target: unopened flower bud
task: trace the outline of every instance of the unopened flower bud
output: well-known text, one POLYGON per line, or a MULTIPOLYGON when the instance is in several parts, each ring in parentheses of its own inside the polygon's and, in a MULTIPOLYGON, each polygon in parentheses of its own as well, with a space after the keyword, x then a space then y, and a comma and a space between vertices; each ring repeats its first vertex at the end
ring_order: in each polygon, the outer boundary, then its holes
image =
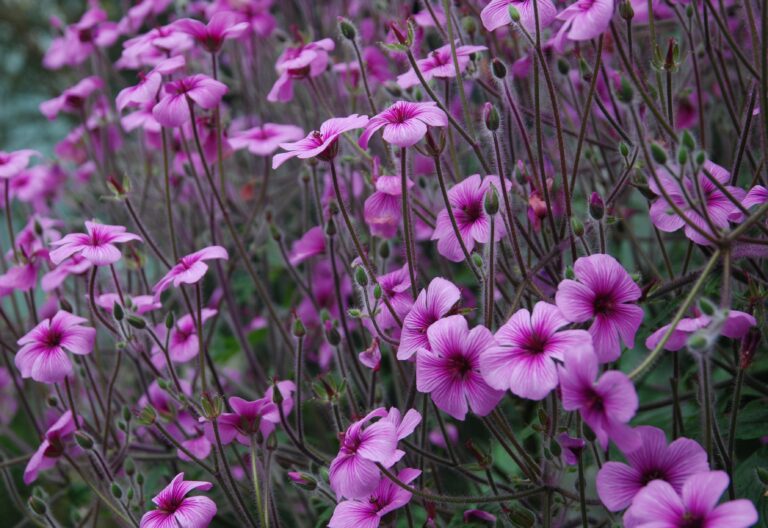
POLYGON ((175 317, 173 312, 169 312, 166 317, 164 322, 165 324, 166 329, 170 330, 174 327, 175 321, 175 317))
POLYGON ((301 319, 297 317, 294 322, 292 330, 294 337, 302 337, 306 335, 306 329, 301 319))
POLYGON ((317 482, 314 477, 306 473, 300 472, 292 472, 294 471, 286 473, 294 485, 295 485, 307 491, 311 491, 317 488, 317 482))
POLYGON ((325 231, 328 236, 332 237, 336 235, 337 231, 334 220, 331 218, 326 225, 326 229, 325 231))
POLYGON ((761 339, 761 333, 758 327, 752 327, 742 339, 740 350, 740 358, 739 365, 741 369, 745 369, 749 368, 753 361, 761 339))
POLYGON ((381 284, 376 284, 374 287, 373 293, 374 299, 379 300, 382 296, 382 289, 380 285, 381 284))
POLYGON ((135 328, 140 330, 146 328, 146 322, 143 318, 133 315, 128 315, 126 319, 129 325, 135 328))
POLYGON ((564 275, 566 279, 570 279, 571 280, 575 279, 575 274, 573 269, 571 266, 567 266, 565 270, 564 275))
POLYGON ((626 21, 631 21, 634 17, 634 10, 630 0, 625 0, 620 3, 619 8, 620 17, 626 21))
POLYGON ((576 237, 582 237, 584 234, 584 225, 582 221, 575 217, 572 217, 571 220, 572 231, 576 237))
POLYGON ((681 136, 681 144, 686 147, 690 151, 694 151, 696 148, 696 143, 694 138, 692 134, 688 130, 684 130, 681 136))
POLYGON ((137 413, 137 421, 142 425, 148 426, 154 424, 157 419, 157 412, 151 404, 148 404, 142 409, 137 413))
POLYGON ((485 211, 487 215, 493 216, 497 214, 499 210, 499 197, 498 193, 492 184, 486 193, 485 192, 484 205, 485 211))
POLYGON ((688 160, 689 151, 686 147, 682 146, 678 149, 677 156, 677 158, 678 164, 682 166, 686 164, 688 160))
POLYGON ((502 61, 497 58, 494 58, 491 64, 492 68, 492 72, 495 78, 501 80, 506 78, 507 74, 507 69, 505 65, 502 61))
POLYGON ((348 40, 353 40, 356 38, 357 32, 355 27, 351 21, 343 17, 338 17, 339 28, 342 36, 348 40))
POLYGON ((520 22, 521 16, 518 10, 514 5, 510 4, 508 8, 508 11, 511 21, 516 24, 520 22))
POLYGON ((603 200, 600 194, 596 192, 592 192, 589 202, 589 208, 590 216, 594 219, 599 221, 603 219, 605 212, 605 205, 603 200))
POLYGON ((687 344, 687 348, 692 352, 702 352, 706 350, 709 345, 709 341, 706 336, 702 334, 697 332, 688 337, 687 344))
POLYGON ((461 19, 462 26, 464 30, 467 34, 471 36, 477 32, 477 23, 475 18, 470 16, 466 16, 461 19))
POLYGON ((47 506, 45 502, 32 494, 29 498, 27 503, 30 510, 36 514, 41 516, 46 515, 47 511, 47 506))
POLYGON ((482 256, 478 253, 473 253, 471 256, 473 262, 475 266, 482 269, 483 267, 483 260, 482 256))
POLYGON ((119 302, 115 301, 114 305, 113 306, 113 314, 116 321, 122 321, 124 318, 125 314, 123 308, 120 304, 119 302))
POLYGON ((84 432, 80 430, 75 432, 75 438, 76 442, 82 449, 87 450, 91 450, 94 446, 94 442, 91 436, 84 432))
POLYGON ((367 273, 363 266, 356 266, 354 273, 355 281, 359 286, 364 288, 368 285, 369 281, 367 273))
POLYGON ((664 165, 667 161, 668 157, 665 149, 656 142, 652 142, 650 147, 651 153, 653 159, 657 164, 664 165))
POLYGON ((629 104, 632 102, 634 95, 634 91, 630 82, 623 76, 620 81, 620 85, 617 93, 617 97, 621 102, 625 104, 629 104))
POLYGON ((620 154, 625 158, 629 156, 630 151, 630 147, 629 146, 626 142, 622 141, 620 141, 618 146, 620 154))
POLYGON ((578 63, 579 65, 579 72, 582 79, 586 82, 591 82, 593 73, 589 65, 584 58, 580 58, 578 63))
POLYGON ((570 65, 566 59, 562 58, 560 58, 557 62, 557 67, 560 74, 564 76, 568 75, 570 71, 570 65))
POLYGON ((134 460, 130 457, 126 457, 123 464, 123 469, 127 476, 132 477, 136 472, 136 468, 134 460))
POLYGON ((389 242, 385 240, 380 244, 378 252, 379 252, 379 256, 383 259, 387 259, 390 255, 390 246, 389 242))
POLYGON ((122 498, 123 492, 121 488, 118 484, 113 482, 111 485, 111 490, 112 496, 119 500, 120 499, 122 498))
POLYGON ((698 300, 698 307, 701 312, 706 315, 710 317, 714 315, 717 309, 716 305, 713 302, 706 298, 703 297, 698 300))
POLYGON ((694 159, 697 166, 703 166, 707 159, 707 157, 706 153, 702 151, 698 151, 695 155, 694 159))
POLYGON ((326 339, 330 345, 335 347, 339 345, 341 340, 341 336, 338 330, 335 326, 331 326, 327 328, 325 333, 326 339))
POLYGON ((483 106, 483 117, 484 123, 486 127, 489 131, 494 132, 498 129, 500 125, 500 121, 499 114, 494 105, 490 102, 486 102, 483 106))

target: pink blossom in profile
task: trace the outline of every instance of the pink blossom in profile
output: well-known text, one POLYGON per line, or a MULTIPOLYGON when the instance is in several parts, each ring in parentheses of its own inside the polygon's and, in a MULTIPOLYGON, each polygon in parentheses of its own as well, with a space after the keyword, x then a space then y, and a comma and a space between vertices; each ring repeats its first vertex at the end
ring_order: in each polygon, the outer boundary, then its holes
POLYGON ((10 152, 0 151, 0 179, 9 179, 15 177, 29 166, 30 159, 34 156, 40 156, 40 153, 31 149, 23 149, 10 152))
MULTIPOLYGON (((137 296, 124 296, 125 302, 124 308, 135 314, 140 315, 162 308, 162 304, 154 295, 139 295, 137 296)), ((96 305, 111 313, 114 308, 115 303, 122 304, 120 300, 120 295, 116 293, 106 293, 95 297, 95 303, 96 305)))
POLYGON ((167 83, 164 88, 165 93, 153 110, 153 115, 160 124, 166 127, 178 127, 191 121, 190 105, 194 104, 206 110, 210 110, 218 106, 221 100, 228 90, 227 86, 221 82, 202 74, 197 74, 167 83))
POLYGON ((578 0, 556 15, 556 19, 562 21, 563 24, 554 39, 556 43, 556 48, 562 49, 565 39, 573 41, 586 41, 598 37, 607 30, 614 11, 614 0, 578 0))
MULTIPOLYGON (((221 442, 226 445, 235 440, 244 445, 250 445, 255 435, 260 432, 265 440, 275 429, 276 424, 280 422, 279 412, 276 405, 272 402, 271 398, 264 397, 254 401, 248 401, 238 397, 232 397, 228 400, 233 412, 220 415, 217 420, 221 442)), ((211 442, 216 442, 215 430, 212 423, 201 416, 200 421, 204 423, 205 436, 211 442)))
POLYGON ((758 513, 751 501, 743 498, 718 504, 721 496, 728 486, 729 480, 727 473, 720 471, 709 471, 690 476, 683 485, 679 494, 671 484, 663 480, 654 480, 636 495, 632 505, 624 516, 624 525, 628 528, 685 528, 694 527, 717 528, 748 528, 758 522, 758 513))
POLYGON ((124 226, 101 224, 91 221, 85 221, 87 233, 71 233, 58 240, 50 243, 57 248, 50 252, 50 260, 57 265, 66 259, 78 254, 96 266, 110 265, 118 261, 122 256, 120 251, 114 244, 141 240, 140 236, 127 232, 124 226))
POLYGON ((36 480, 40 472, 54 467, 59 459, 64 455, 70 444, 72 444, 73 437, 77 427, 71 411, 68 410, 56 420, 46 432, 40 445, 30 459, 24 471, 23 479, 25 484, 29 485, 36 480))
MULTIPOLYGON (((484 207, 484 198, 492 185, 499 193, 501 188, 500 179, 496 176, 487 176, 483 179, 478 173, 466 178, 448 190, 448 199, 456 221, 458 229, 467 251, 471 253, 477 243, 484 244, 490 242, 490 218, 486 213, 484 207)), ((435 229, 431 239, 437 241, 438 252, 446 258, 454 262, 462 262, 465 257, 457 238, 447 209, 443 209, 438 215, 435 224, 435 229)), ((505 236, 506 230, 503 222, 496 220, 494 238, 497 242, 505 236)))
POLYGON ((231 11, 218 11, 212 15, 207 25, 198 20, 187 18, 175 21, 172 26, 179 31, 189 35, 201 46, 210 53, 218 53, 226 40, 240 38, 249 30, 249 24, 238 14, 231 11))
MULTIPOLYGON (((417 64, 425 80, 428 81, 434 78, 454 78, 456 75, 456 70, 452 58, 451 45, 447 44, 429 53, 427 58, 418 60, 417 64)), ((466 45, 460 45, 457 41, 456 48, 457 61, 460 73, 465 71, 470 61, 473 54, 487 50, 486 46, 466 45)), ((406 89, 421 84, 413 68, 407 72, 398 76, 397 83, 401 88, 406 89)))
POLYGON ((563 459, 567 465, 578 465, 578 460, 582 451, 586 447, 586 442, 584 439, 576 437, 572 437, 566 433, 562 433, 555 437, 562 450, 563 459))
POLYGON ((145 74, 140 72, 138 84, 124 88, 118 94, 116 98, 116 107, 119 112, 129 106, 143 106, 154 102, 160 90, 163 76, 172 74, 180 70, 185 67, 186 63, 184 56, 178 55, 167 59, 161 62, 150 71, 145 74))
MULTIPOLYGON (((510 25, 512 22, 509 12, 509 7, 514 7, 518 12, 520 16, 520 23, 523 28, 530 33, 536 33, 537 29, 533 3, 534 0, 492 0, 481 10, 481 18, 483 25, 487 31, 494 31, 499 28, 510 25)), ((553 3, 549 0, 543 0, 538 2, 538 8, 539 28, 543 29, 547 27, 554 21, 557 11, 553 3)))
POLYGON ((448 125, 448 119, 445 113, 433 102, 421 102, 401 101, 395 103, 369 120, 358 142, 361 148, 367 149, 369 140, 376 131, 383 129, 383 141, 402 148, 413 146, 417 143, 426 135, 429 126, 436 127, 444 127, 448 125))
POLYGON ((60 112, 77 113, 82 111, 85 107, 87 100, 90 95, 104 86, 104 82, 100 77, 92 76, 81 80, 75 85, 65 90, 58 96, 40 104, 40 110, 43 115, 50 120, 54 120, 60 112))
POLYGON ((91 7, 83 15, 79 21, 66 27, 62 35, 53 39, 43 58, 43 66, 47 69, 55 70, 68 66, 72 67, 78 66, 87 60, 97 48, 106 48, 115 43, 121 33, 116 23, 108 21, 106 11, 98 7, 91 7))
POLYGON ((489 385, 499 390, 509 390, 518 396, 534 400, 540 400, 547 396, 558 384, 556 361, 562 362, 569 349, 575 346, 590 346, 592 342, 590 334, 584 330, 563 330, 569 323, 554 305, 541 301, 536 303, 531 314, 527 309, 519 309, 495 334, 496 345, 483 354, 480 361, 480 367, 484 378, 489 385))
POLYGON ((756 185, 749 190, 743 200, 742 205, 747 209, 768 202, 768 188, 760 185, 756 185))
POLYGON ((290 264, 295 266, 314 256, 325 254, 326 249, 325 242, 325 235, 322 227, 316 226, 311 228, 298 240, 293 243, 289 257, 290 264))
POLYGON ((563 408, 568 411, 579 411, 585 423, 593 430, 602 449, 606 450, 610 439, 623 451, 629 452, 638 447, 640 440, 639 434, 627 424, 635 414, 638 407, 638 398, 633 384, 626 375, 618 371, 607 371, 598 378, 598 359, 590 346, 580 346, 570 350, 565 356, 564 365, 558 366, 563 408))
POLYGON ((235 11, 242 19, 246 21, 251 31, 261 38, 265 38, 270 36, 276 27, 276 20, 269 12, 274 0, 214 0, 206 9, 206 13, 210 16, 220 11, 235 11))
POLYGON ((374 372, 379 372, 381 365, 381 352, 378 338, 374 338, 369 346, 363 351, 357 354, 359 361, 374 372))
POLYGON ((190 36, 172 27, 172 25, 168 25, 154 28, 143 34, 123 42, 123 51, 121 57, 116 64, 117 68, 139 69, 146 66, 154 66, 172 56, 179 55, 190 49, 194 46, 194 41, 190 36))
POLYGON ((228 254, 225 248, 218 246, 210 246, 180 258, 177 264, 172 267, 160 281, 153 287, 153 291, 156 296, 160 294, 171 285, 176 288, 183 284, 191 285, 199 282, 208 270, 208 265, 205 261, 219 259, 224 260, 228 260, 228 254))
POLYGON ((437 277, 431 281, 427 288, 421 291, 411 309, 403 320, 403 324, 399 347, 397 353, 397 359, 406 360, 410 358, 421 348, 426 348, 431 345, 426 333, 432 324, 451 313, 456 309, 461 297, 459 289, 451 282, 443 278, 437 277))
POLYGON ((81 275, 90 269, 93 265, 91 261, 78 254, 74 254, 72 257, 60 263, 52 270, 44 274, 41 280, 41 289, 45 292, 49 292, 59 288, 70 275, 81 275))
MULTIPOLYGON (((345 500, 338 503, 328 524, 328 528, 378 528, 385 516, 389 519, 394 511, 405 506, 412 499, 412 494, 399 486, 386 477, 380 477, 378 483, 369 496, 354 500, 345 500)), ((421 473, 420 469, 404 468, 397 473, 397 479, 406 484, 411 484, 421 473)))
MULTIPOLYGON (((664 350, 676 351, 685 347, 690 336, 694 333, 709 326, 713 319, 705 314, 701 314, 696 317, 690 318, 682 318, 667 341, 664 346, 664 350)), ((756 319, 750 314, 735 310, 730 310, 719 334, 732 339, 740 339, 748 332, 750 328, 756 325, 756 319)), ((659 344, 671 325, 667 324, 655 331, 646 339, 645 346, 649 349, 653 349, 659 344)))
POLYGON ((464 511, 463 516, 464 523, 476 525, 480 524, 488 526, 496 526, 497 519, 495 515, 480 509, 471 509, 464 511))
MULTIPOLYGON (((375 184, 375 191, 364 201, 364 218, 370 229, 372 235, 388 239, 394 237, 401 222, 402 216, 402 185, 400 176, 383 176, 376 177, 375 184)), ((415 185, 409 178, 407 184, 409 189, 415 185)))
MULTIPOLYGON (((414 302, 411 296, 410 289, 411 284, 407 264, 388 273, 378 276, 378 282, 381 288, 382 298, 387 300, 397 316, 402 322, 413 306, 414 302)), ((385 304, 384 304, 375 316, 376 321, 381 330, 385 330, 392 329, 396 331, 401 327, 385 304)), ((375 287, 371 285, 369 293, 370 298, 373 298, 373 291, 375 287)))
POLYGON ((72 363, 66 352, 79 355, 86 355, 92 352, 96 333, 95 329, 83 325, 87 320, 60 309, 53 317, 41 322, 16 342, 21 346, 15 357, 15 363, 23 378, 31 378, 42 383, 56 383, 62 381, 73 372, 72 363))
POLYGON ((621 511, 630 505, 634 497, 652 481, 661 480, 671 485, 676 492, 680 493, 686 480, 693 475, 710 470, 706 452, 696 441, 686 438, 678 438, 668 445, 664 431, 655 427, 641 426, 635 429, 641 437, 640 447, 625 454, 628 463, 612 461, 606 462, 598 472, 596 482, 598 494, 603 504, 611 511, 621 511))
POLYGON ((287 102, 293 100, 293 82, 300 79, 317 77, 326 70, 329 60, 329 53, 336 48, 333 39, 327 38, 317 41, 286 48, 277 60, 275 68, 278 74, 278 78, 266 97, 269 102, 287 102))
POLYGON ((416 357, 416 387, 419 392, 428 393, 437 407, 458 420, 464 420, 469 409, 479 416, 485 416, 492 411, 504 395, 503 391, 496 390, 486 383, 480 372, 482 357, 495 343, 493 335, 485 326, 477 326, 470 331, 466 319, 459 314, 441 319, 430 326, 427 331, 430 348, 419 348, 416 357))
MULTIPOLYGON (((194 358, 198 357, 199 347, 199 341, 197 333, 197 328, 195 320, 191 314, 186 314, 180 318, 170 332, 168 349, 169 355, 172 361, 181 363, 189 361, 194 358)), ((153 349, 153 359, 156 358, 160 365, 165 365, 165 359, 161 350, 156 345, 153 349)), ((203 308, 201 313, 203 323, 215 315, 217 310, 209 308, 203 308)), ((156 332, 161 341, 164 340, 167 330, 164 324, 159 324, 156 328, 156 332)))
POLYGON ((304 136, 304 132, 302 128, 294 125, 267 123, 258 126, 231 134, 228 140, 233 150, 248 149, 249 152, 257 156, 265 157, 273 155, 282 143, 299 140, 304 136))
POLYGON ((368 117, 364 115, 353 114, 343 118, 332 118, 324 122, 318 130, 312 132, 303 139, 296 142, 279 144, 281 148, 287 151, 273 156, 272 168, 276 169, 290 158, 308 159, 317 157, 325 161, 332 159, 336 154, 338 137, 349 131, 365 127, 368 122, 368 117))
POLYGON ((574 263, 574 272, 576 280, 567 279, 560 282, 556 295, 556 303, 563 317, 571 322, 582 323, 593 320, 589 328, 592 338, 595 352, 601 363, 605 363, 616 360, 620 356, 621 350, 620 340, 629 348, 633 348, 635 335, 643 319, 643 310, 635 304, 641 295, 641 290, 618 261, 610 255, 602 254, 594 254, 586 257, 581 257, 574 263))
POLYGON ((140 522, 140 528, 168 528, 176 526, 183 526, 187 528, 207 528, 217 513, 217 506, 211 499, 205 496, 187 496, 194 490, 207 491, 212 488, 212 483, 201 481, 185 481, 183 472, 176 475, 169 485, 152 498, 152 501, 158 508, 148 512, 143 515, 140 522))

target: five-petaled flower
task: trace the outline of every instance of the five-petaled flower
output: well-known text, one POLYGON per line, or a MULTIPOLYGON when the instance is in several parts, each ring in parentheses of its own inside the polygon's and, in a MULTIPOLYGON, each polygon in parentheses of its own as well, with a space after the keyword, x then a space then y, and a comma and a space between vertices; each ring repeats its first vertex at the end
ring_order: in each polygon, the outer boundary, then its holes
POLYGON ((368 116, 353 114, 343 118, 332 118, 324 122, 318 130, 312 132, 303 139, 292 143, 283 143, 279 146, 288 152, 276 154, 273 158, 272 168, 276 169, 290 158, 308 159, 317 157, 327 162, 336 156, 338 147, 338 137, 347 132, 364 127, 368 122, 368 116))
POLYGON ((121 252, 114 244, 143 240, 137 235, 127 232, 124 226, 100 224, 93 221, 85 221, 87 233, 71 233, 50 244, 57 247, 50 252, 50 260, 57 265, 66 259, 74 255, 79 255, 96 266, 110 265, 120 260, 121 252))
POLYGON ((156 296, 160 294, 171 285, 177 288, 182 284, 186 284, 190 285, 198 283, 208 270, 207 260, 219 259, 228 260, 228 254, 226 249, 220 246, 210 246, 180 258, 177 264, 172 267, 168 272, 153 288, 153 290, 156 296))
POLYGON ((408 101, 397 101, 388 108, 370 119, 367 124, 365 129, 359 139, 360 148, 366 149, 370 139, 375 132, 383 128, 383 138, 386 142, 402 148, 413 146, 425 136, 428 130, 428 126, 439 127, 444 127, 448 125, 447 115, 433 102, 426 102, 420 103, 408 101))
POLYGON ((167 83, 164 88, 165 94, 153 109, 152 113, 157 122, 166 127, 177 127, 190 122, 193 110, 191 109, 195 104, 206 110, 211 110, 218 106, 221 100, 228 90, 227 86, 221 82, 202 74, 197 74, 167 83))
POLYGON ((183 526, 187 528, 207 528, 218 511, 216 505, 210 498, 203 496, 188 496, 193 490, 207 491, 212 488, 212 483, 201 481, 185 481, 183 472, 175 476, 171 483, 156 495, 152 501, 158 508, 144 514, 140 522, 140 528, 165 528, 177 526, 183 526))

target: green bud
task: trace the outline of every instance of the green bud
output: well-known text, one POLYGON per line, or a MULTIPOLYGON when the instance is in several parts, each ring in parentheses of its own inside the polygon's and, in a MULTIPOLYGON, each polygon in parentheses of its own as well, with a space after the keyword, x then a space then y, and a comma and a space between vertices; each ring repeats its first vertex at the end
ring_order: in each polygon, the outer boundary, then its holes
POLYGON ((482 269, 483 267, 483 261, 482 256, 478 253, 473 253, 471 256, 473 262, 475 266, 482 269))
POLYGON ((351 308, 347 310, 347 314, 352 318, 354 319, 358 319, 362 317, 363 316, 363 312, 359 309, 355 308, 351 308))
POLYGON ((514 7, 514 5, 510 4, 508 8, 508 11, 511 21, 516 24, 520 22, 520 18, 521 18, 520 14, 517 8, 514 7))
POLYGON ((380 285, 381 284, 376 284, 374 287, 373 293, 374 299, 378 300, 381 299, 382 295, 382 289, 380 285))
POLYGON ((565 270, 564 274, 566 279, 574 280, 575 278, 575 274, 573 268, 569 265, 565 270))
POLYGON ((165 328, 169 330, 173 328, 175 323, 175 317, 173 312, 169 312, 166 317, 165 320, 165 328))
POLYGON ((31 495, 27 502, 28 506, 32 512, 38 515, 45 515, 47 512, 47 506, 45 502, 37 497, 31 495))
POLYGON ((336 235, 337 231, 335 223, 333 219, 331 218, 328 222, 326 226, 326 230, 325 231, 328 236, 332 237, 336 235))
POLYGON ((557 67, 560 74, 564 76, 569 74, 570 69, 570 65, 566 59, 560 58, 557 62, 557 67))
POLYGON ((666 163, 668 159, 665 149, 656 142, 652 142, 650 148, 652 157, 654 161, 658 164, 662 165, 666 163))
POLYGON ((626 21, 631 21, 633 18, 635 13, 630 0, 625 0, 619 4, 619 8, 620 16, 626 21))
POLYGON ((294 322, 292 332, 295 337, 302 337, 306 335, 306 329, 303 323, 299 317, 297 317, 294 322))
POLYGON ((619 151, 621 155, 625 158, 629 157, 630 152, 630 148, 628 144, 623 141, 619 141, 619 151))
POLYGON ((622 77, 620 83, 619 89, 617 93, 617 97, 621 102, 625 104, 629 104, 632 102, 634 95, 634 91, 630 82, 626 78, 622 77))
POLYGON ((555 457, 559 457, 562 453, 562 449, 560 445, 557 441, 553 441, 549 443, 549 448, 552 453, 555 457))
POLYGON ((125 314, 122 306, 116 301, 113 306, 113 314, 116 321, 122 321, 124 318, 125 314))
POLYGON ((500 123, 500 119, 499 114, 497 110, 493 104, 486 102, 483 106, 483 117, 484 123, 489 131, 494 132, 499 129, 500 123))
POLYGON ((572 217, 571 222, 572 230, 575 236, 580 237, 584 236, 584 225, 577 217, 572 217))
POLYGON ((123 492, 120 486, 116 483, 112 483, 111 488, 111 492, 114 498, 118 499, 118 500, 122 498, 123 492))
POLYGON ((689 151, 688 150, 685 146, 681 146, 678 150, 677 157, 678 164, 682 166, 686 164, 688 160, 689 151))
POLYGON ((131 478, 136 472, 136 468, 134 460, 130 457, 126 457, 123 464, 123 468, 126 474, 131 478))
POLYGON ((696 352, 700 352, 706 350, 709 344, 708 339, 703 335, 699 333, 695 333, 688 337, 687 344, 687 348, 691 351, 696 352))
POLYGON ((86 433, 80 430, 75 432, 75 438, 76 442, 82 449, 87 450, 91 450, 94 446, 94 442, 92 438, 86 433))
POLYGON ((387 259, 390 255, 390 245, 388 241, 384 241, 380 244, 379 249, 379 256, 383 259, 387 259))
POLYGON ((706 153, 702 151, 698 151, 695 155, 694 159, 697 166, 703 166, 707 159, 706 153))
POLYGON ((121 410, 122 417, 124 421, 129 422, 130 422, 133 417, 129 407, 127 406, 123 406, 121 410))
POLYGON ((490 186, 489 190, 486 192, 484 200, 484 206, 486 214, 493 216, 497 214, 499 210, 499 195, 494 186, 490 186))
POLYGON ((578 63, 579 65, 579 72, 582 79, 586 82, 590 82, 592 78, 593 73, 589 65, 584 58, 580 58, 578 63))
POLYGON ((367 273, 363 266, 357 266, 354 271, 355 281, 359 286, 364 288, 368 285, 369 281, 367 273))
POLYGON ((513 526, 521 528, 532 528, 536 523, 536 517, 531 511, 520 506, 514 506, 507 510, 507 515, 513 526))
POLYGON ((145 478, 143 473, 138 473, 136 476, 136 482, 139 487, 143 486, 144 482, 145 482, 145 478))
POLYGON ((475 18, 470 16, 466 16, 462 18, 461 23, 464 30, 467 34, 472 35, 477 32, 477 23, 475 18))
POLYGON ((341 336, 338 330, 335 326, 326 329, 325 336, 326 334, 326 339, 330 345, 335 347, 339 345, 341 340, 341 336))
POLYGON ((128 488, 127 493, 127 498, 128 502, 130 502, 134 499, 135 493, 133 489, 134 488, 128 488))
POLYGON ((356 38, 357 32, 355 27, 350 20, 339 16, 339 26, 342 36, 348 40, 353 40, 356 38))
POLYGON ((681 141, 682 145, 686 147, 688 150, 693 151, 696 149, 696 143, 694 138, 692 134, 688 130, 684 130, 681 136, 681 141))
POLYGON ((146 328, 146 322, 143 318, 136 316, 132 315, 128 315, 126 319, 129 325, 135 328, 140 330, 146 328))
POLYGON ((497 58, 494 58, 491 63, 492 69, 493 74, 495 78, 501 80, 506 78, 507 74, 507 69, 505 65, 502 61, 497 58))
POLYGON ((698 306, 700 311, 704 314, 710 317, 714 315, 717 309, 715 304, 708 299, 703 297, 698 300, 698 306))

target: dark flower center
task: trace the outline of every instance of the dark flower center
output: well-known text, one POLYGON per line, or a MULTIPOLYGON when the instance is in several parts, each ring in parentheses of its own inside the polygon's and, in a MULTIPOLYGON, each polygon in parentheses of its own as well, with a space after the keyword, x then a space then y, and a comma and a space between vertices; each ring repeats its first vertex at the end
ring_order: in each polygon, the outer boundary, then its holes
POLYGON ((480 219, 482 215, 482 204, 478 201, 463 207, 462 210, 467 216, 470 221, 474 222, 480 219))
POLYGON ((63 339, 63 335, 61 331, 52 329, 47 333, 43 341, 47 348, 54 348, 60 346, 63 339))
POLYGON ((470 361, 465 356, 461 355, 456 355, 449 358, 448 361, 448 367, 450 371, 454 373, 456 377, 463 379, 474 369, 470 361))
POLYGON ((589 403, 588 405, 591 410, 598 412, 603 412, 605 409, 604 403, 602 395, 599 394, 592 389, 589 398, 588 397, 589 403))
POLYGON ((615 303, 613 297, 610 293, 605 293, 601 294, 598 294, 593 301, 593 305, 595 314, 599 314, 608 315, 612 313, 614 309, 615 303))
POLYGON ((649 483, 654 480, 667 480, 665 474, 659 468, 655 468, 645 472, 642 476, 641 481, 643 485, 647 485, 649 483))
POLYGON ((679 524, 679 528, 705 528, 705 521, 706 520, 691 513, 686 513, 681 521, 681 524, 679 524))
POLYGON ((537 355, 541 354, 545 352, 547 343, 547 339, 535 333, 529 335, 527 340, 524 344, 522 348, 527 352, 532 355, 537 355))

